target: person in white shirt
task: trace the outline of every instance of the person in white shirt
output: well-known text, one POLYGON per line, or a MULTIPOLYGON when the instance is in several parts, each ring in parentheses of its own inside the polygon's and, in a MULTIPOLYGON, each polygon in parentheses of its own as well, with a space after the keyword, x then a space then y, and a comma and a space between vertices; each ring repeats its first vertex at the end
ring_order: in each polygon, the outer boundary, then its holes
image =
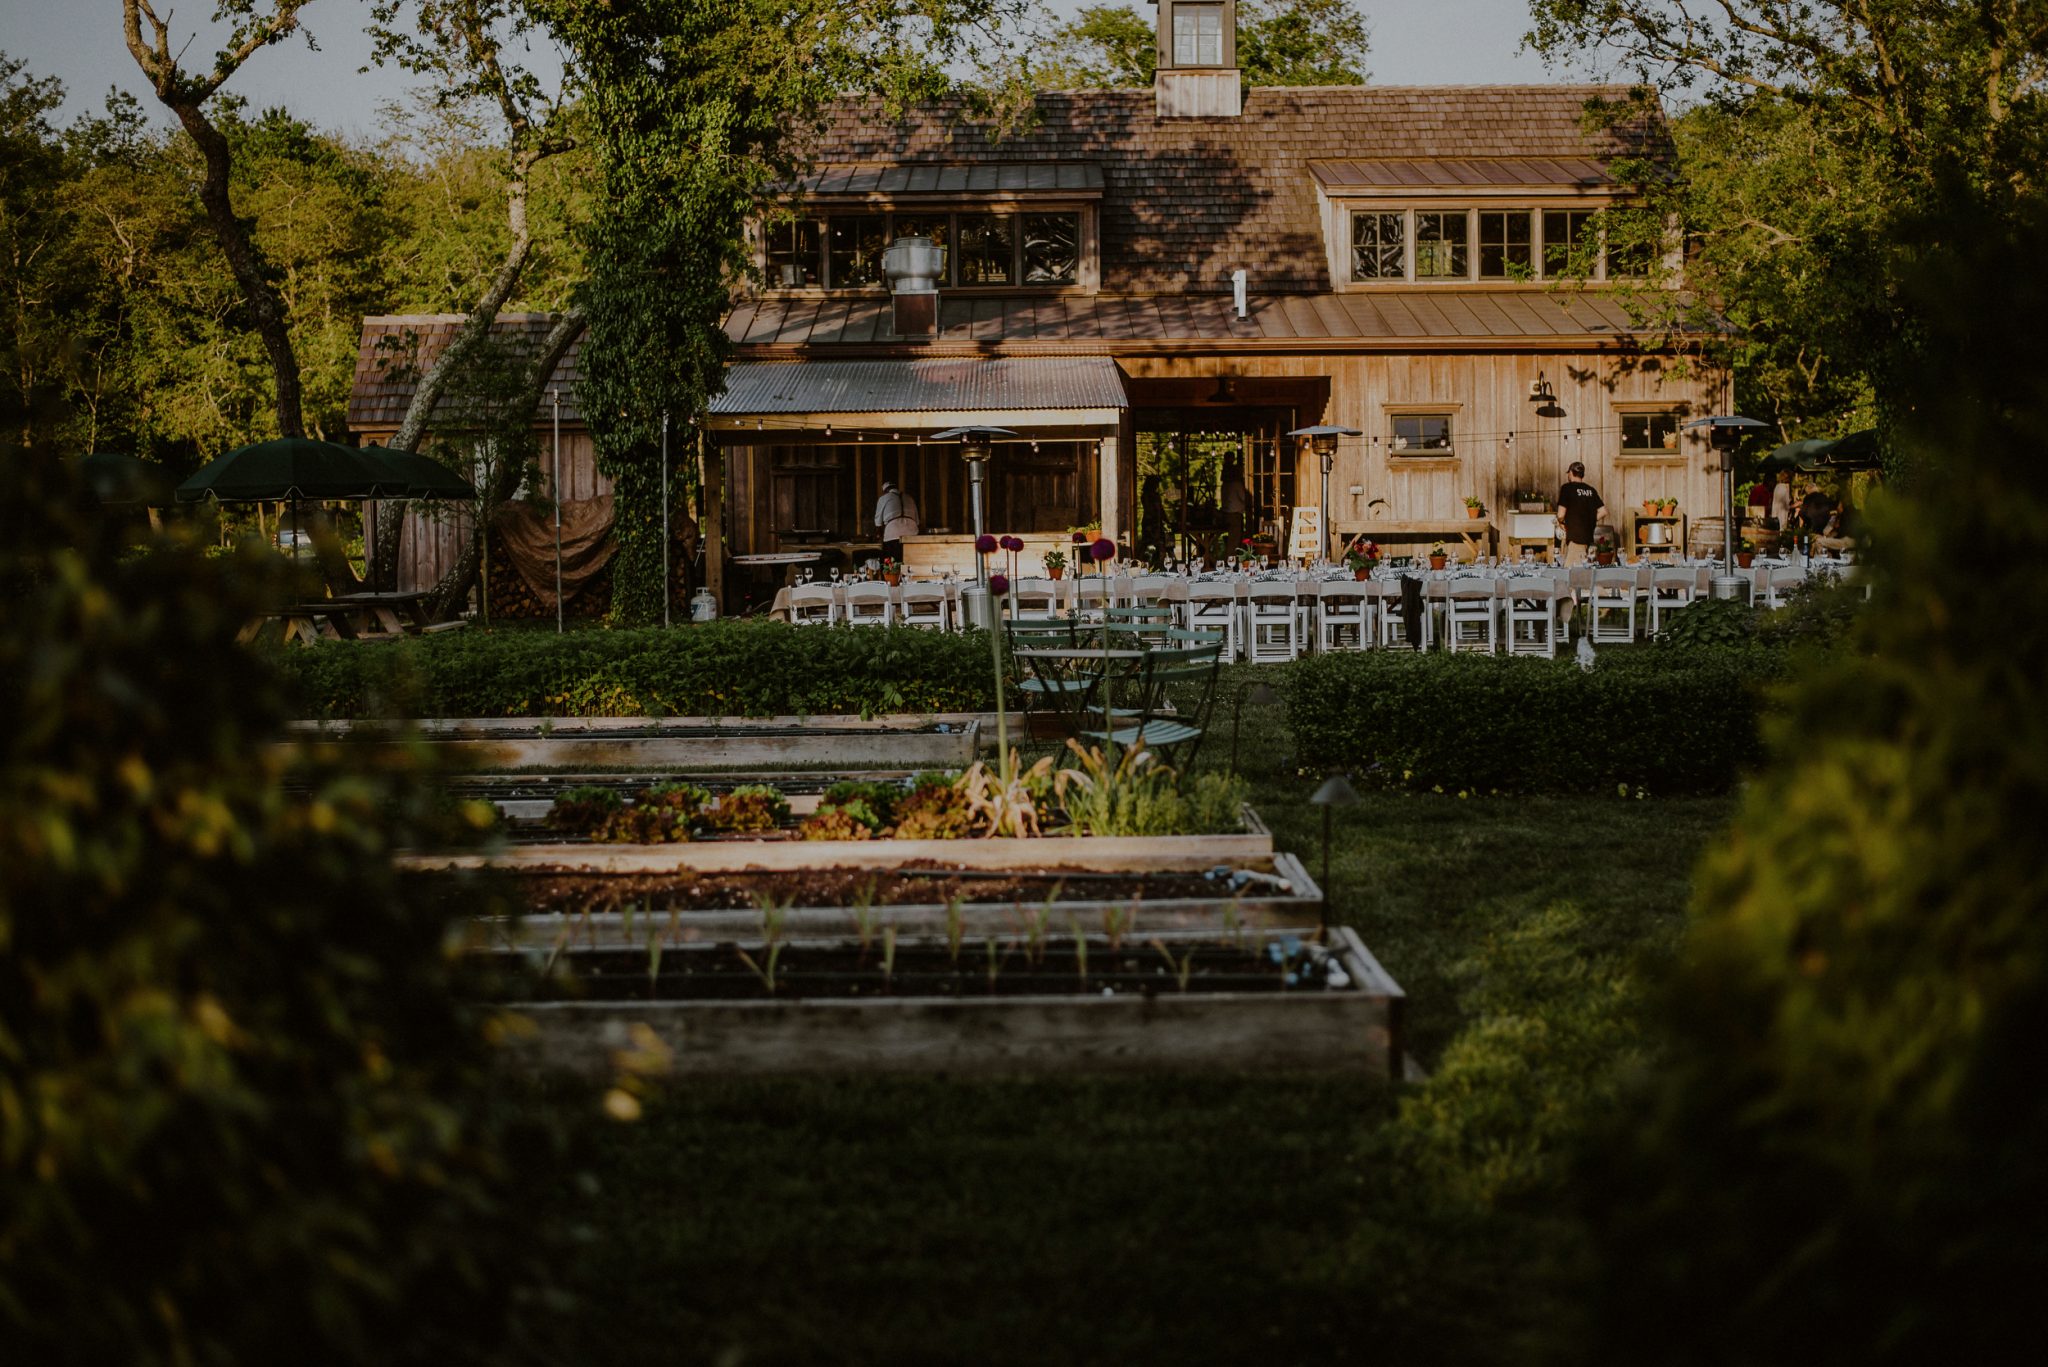
POLYGON ((919 531, 918 508, 914 500, 891 482, 884 481, 874 513, 874 525, 879 529, 883 556, 901 565, 903 557, 903 541, 905 537, 917 535, 919 531))

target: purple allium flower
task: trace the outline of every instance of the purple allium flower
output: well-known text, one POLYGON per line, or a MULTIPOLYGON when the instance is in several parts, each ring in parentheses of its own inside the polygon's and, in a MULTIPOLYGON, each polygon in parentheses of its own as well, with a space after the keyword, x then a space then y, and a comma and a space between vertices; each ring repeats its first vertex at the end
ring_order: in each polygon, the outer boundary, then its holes
POLYGON ((1083 532, 1074 532, 1071 538, 1073 544, 1077 546, 1086 546, 1088 539, 1083 532))
POLYGON ((1089 548, 1089 553, 1093 559, 1099 562, 1107 560, 1114 556, 1116 549, 1115 544, 1106 537, 1095 541, 1089 548))
POLYGON ((1002 548, 1007 551, 1020 551, 1024 549, 1024 542, 1021 537, 1007 536, 1002 539, 1002 548))
POLYGON ((997 572, 989 577, 989 587, 992 593, 998 596, 1007 594, 1009 587, 1009 581, 1006 575, 997 572))
POLYGON ((997 538, 988 534, 983 534, 976 539, 975 546, 976 552, 986 555, 994 552, 999 548, 997 538))

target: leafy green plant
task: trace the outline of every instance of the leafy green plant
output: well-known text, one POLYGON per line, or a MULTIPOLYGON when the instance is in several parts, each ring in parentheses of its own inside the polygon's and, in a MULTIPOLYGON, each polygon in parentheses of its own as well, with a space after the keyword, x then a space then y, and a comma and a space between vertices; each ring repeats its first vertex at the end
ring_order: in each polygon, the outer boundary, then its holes
POLYGON ((1303 765, 1350 771, 1356 780, 1443 791, 1605 793, 1624 783, 1670 795, 1726 791, 1760 752, 1759 730, 1771 686, 1784 676, 1784 652, 1768 649, 1609 649, 1590 672, 1572 662, 1405 652, 1331 653, 1295 663, 1287 698, 1288 720, 1303 765))
POLYGON ((896 804, 908 793, 903 784, 878 781, 842 780, 830 786, 821 797, 820 806, 842 807, 858 801, 872 815, 876 830, 894 821, 896 804))
POLYGON ((962 774, 956 785, 966 802, 970 817, 984 836, 1034 837, 1040 834, 1039 808, 1052 786, 1052 758, 1042 758, 1026 768, 1018 751, 1006 751, 994 768, 978 760, 962 774))
POLYGON ((965 794, 948 782, 934 784, 922 784, 898 804, 895 837, 902 839, 959 839, 974 834, 975 823, 965 794))
POLYGON ((609 788, 587 785, 570 787, 557 794, 545 818, 545 823, 549 829, 576 834, 594 834, 623 809, 623 800, 617 791, 609 788))
POLYGON ((1659 645, 1691 649, 1746 645, 1757 638, 1757 610, 1740 600, 1707 598, 1698 600, 1671 614, 1655 638, 1659 645))
POLYGON ((879 824, 863 803, 856 801, 843 806, 831 807, 822 806, 797 826, 799 838, 806 841, 858 841, 872 839, 879 824))
POLYGON ((774 830, 789 814, 789 804, 779 791, 766 785, 740 785, 722 795, 714 807, 704 814, 704 823, 711 829, 732 834, 774 830))
POLYGON ((1077 740, 1067 742, 1078 766, 1061 770, 1056 777, 1056 794, 1073 835, 1126 836, 1179 834, 1189 829, 1188 809, 1173 771, 1158 763, 1142 743, 1115 752, 1114 760, 1099 747, 1083 747, 1077 740))

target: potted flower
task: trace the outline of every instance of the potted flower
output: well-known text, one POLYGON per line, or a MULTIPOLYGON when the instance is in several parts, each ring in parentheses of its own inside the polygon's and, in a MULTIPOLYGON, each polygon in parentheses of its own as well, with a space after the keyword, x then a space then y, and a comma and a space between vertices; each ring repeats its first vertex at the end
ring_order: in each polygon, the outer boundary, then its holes
POLYGON ((1641 506, 1641 514, 1645 517, 1657 516, 1662 501, 1654 498, 1643 499, 1641 506))
POLYGON ((1675 516, 1678 508, 1678 501, 1674 498, 1666 498, 1660 502, 1660 510, 1663 516, 1675 516))
POLYGON ((1048 578, 1056 581, 1062 578, 1067 562, 1067 556, 1057 549, 1050 549, 1044 553, 1043 561, 1045 572, 1048 578))
POLYGON ((1737 552, 1736 558, 1738 566, 1742 568, 1749 568, 1753 565, 1754 553, 1753 543, 1746 538, 1740 541, 1737 552))
POLYGON ((1596 535, 1594 546, 1596 562, 1601 565, 1614 565, 1616 558, 1616 541, 1612 533, 1604 531, 1596 535))
POLYGON ((1529 490, 1517 493, 1514 498, 1517 512, 1527 514, 1541 514, 1551 510, 1551 504, 1540 491, 1529 490))
POLYGON ((1466 508, 1468 518, 1477 519, 1482 515, 1484 508, 1482 501, 1477 496, 1468 496, 1463 500, 1466 508))
POLYGON ((880 563, 880 571, 882 579, 889 585, 894 586, 900 583, 901 577, 901 569, 899 564, 894 558, 883 558, 880 563))
POLYGON ((1369 578, 1381 555, 1380 549, 1375 542, 1367 541, 1362 543, 1353 543, 1345 557, 1345 563, 1353 572, 1356 580, 1363 581, 1369 578))
POLYGON ((1433 546, 1428 555, 1428 562, 1432 570, 1443 570, 1446 566, 1448 557, 1444 542, 1438 541, 1433 546))

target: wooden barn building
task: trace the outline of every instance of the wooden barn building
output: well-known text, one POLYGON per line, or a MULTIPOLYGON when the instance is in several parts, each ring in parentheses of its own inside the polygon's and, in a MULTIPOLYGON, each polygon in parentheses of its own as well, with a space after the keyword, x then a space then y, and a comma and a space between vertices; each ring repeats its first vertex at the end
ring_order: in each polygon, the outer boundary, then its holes
POLYGON ((1660 151, 1665 132, 1654 119, 1594 133, 1587 106, 1620 91, 1589 86, 1243 88, 1235 66, 1234 5, 1162 0, 1156 88, 1042 94, 1027 126, 996 130, 947 105, 893 120, 876 104, 843 102, 809 151, 810 170, 758 227, 759 272, 728 318, 736 358, 707 418, 706 539, 714 577, 737 557, 806 547, 857 560, 875 552, 871 513, 885 479, 915 498, 928 539, 907 546, 906 560, 943 563, 970 526, 960 449, 933 434, 966 423, 1012 430, 989 464, 991 530, 1050 539, 1086 526, 1157 554, 1211 554, 1224 528, 1222 479, 1242 479, 1246 527, 1283 536, 1295 508, 1321 507, 1326 531, 1399 543, 1485 529, 1480 545, 1509 550, 1513 494, 1556 490, 1569 463, 1582 460, 1624 532, 1643 499, 1677 499, 1682 519, 1722 514, 1715 457, 1679 422, 1726 408, 1727 376, 1637 337, 1618 283, 1649 272, 1602 242, 1600 210, 1626 201, 1612 164, 1660 151), (914 236, 944 248, 934 277, 888 277, 884 252, 914 236), (1318 423, 1348 428, 1329 470, 1290 431, 1318 423))

